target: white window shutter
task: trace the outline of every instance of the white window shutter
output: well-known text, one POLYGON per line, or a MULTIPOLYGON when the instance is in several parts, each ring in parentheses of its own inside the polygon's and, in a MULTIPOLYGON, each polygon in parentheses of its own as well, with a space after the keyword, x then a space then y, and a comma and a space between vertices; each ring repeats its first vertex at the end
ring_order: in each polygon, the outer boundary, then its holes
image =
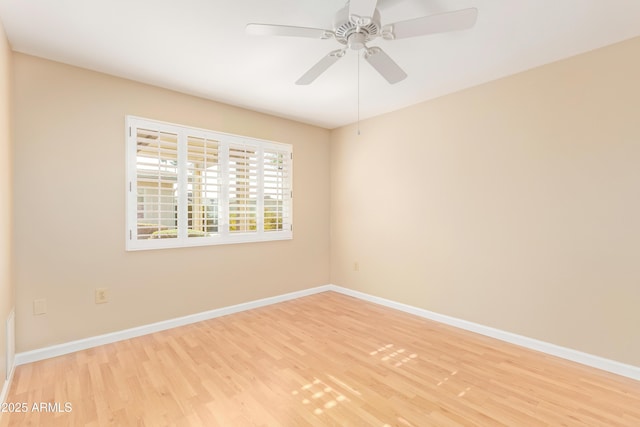
POLYGON ((269 148, 264 150, 263 166, 264 172, 264 232, 270 232, 286 230, 290 230, 291 226, 290 220, 291 202, 291 182, 290 178, 291 152, 269 148))
POLYGON ((233 144, 229 146, 229 170, 228 174, 229 186, 229 233, 253 233, 257 232, 257 224, 258 218, 257 214, 258 176, 258 153, 257 147, 253 146, 233 144))
POLYGON ((194 238, 209 237, 219 233, 220 172, 219 155, 219 144, 217 140, 205 137, 187 136, 187 170, 188 182, 187 189, 188 193, 187 220, 187 238, 194 238))
POLYGON ((137 240, 168 238, 177 238, 177 222, 178 200, 177 190, 178 178, 178 137, 176 133, 164 132, 155 129, 135 128, 136 158, 135 162, 136 168, 135 190, 136 204, 136 220, 135 229, 133 234, 137 240))
POLYGON ((127 117, 128 145, 127 250, 134 250, 292 239, 292 145, 243 137, 133 117, 127 117))

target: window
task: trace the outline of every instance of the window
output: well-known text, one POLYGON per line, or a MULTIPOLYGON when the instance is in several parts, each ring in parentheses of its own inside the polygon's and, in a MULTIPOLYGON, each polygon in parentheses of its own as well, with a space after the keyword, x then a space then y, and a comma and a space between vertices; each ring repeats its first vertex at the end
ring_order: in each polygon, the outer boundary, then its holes
POLYGON ((127 117, 127 250, 152 249, 292 239, 292 145, 284 144, 170 124, 134 117, 127 117))

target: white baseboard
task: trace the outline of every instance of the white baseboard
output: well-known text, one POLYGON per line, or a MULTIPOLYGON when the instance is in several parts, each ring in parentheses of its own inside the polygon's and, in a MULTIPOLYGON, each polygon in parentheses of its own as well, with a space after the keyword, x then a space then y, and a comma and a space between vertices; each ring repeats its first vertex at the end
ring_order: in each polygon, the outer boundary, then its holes
MULTIPOLYGON (((16 354, 15 361, 16 366, 123 340, 193 323, 302 297, 328 291, 333 291, 435 321, 494 338, 565 359, 637 380, 640 380, 640 367, 626 364, 575 350, 527 337, 468 321, 444 315, 361 292, 334 285, 325 285, 305 290, 262 299, 173 319, 62 344, 16 354)), ((3 387, 3 399, 5 391, 3 387)))
POLYGON ((640 367, 626 364, 546 342, 494 328, 468 321, 444 315, 361 292, 333 285, 329 285, 330 290, 363 300, 381 305, 421 317, 497 339, 568 360, 640 381, 640 367))
POLYGON ((52 346, 16 354, 15 361, 16 366, 50 358, 94 347, 161 331, 227 315, 286 301, 306 296, 331 290, 331 286, 327 285, 266 298, 194 314, 133 328, 52 346))
POLYGON ((5 378, 2 378, 3 384, 2 388, 0 391, 0 404, 4 404, 12 382, 15 366, 15 309, 12 308, 6 321, 5 329, 6 347, 6 373, 5 378))
MULTIPOLYGON (((2 389, 0 392, 0 405, 4 403, 5 403, 7 397, 9 392, 10 387, 12 383, 13 377, 15 370, 15 364, 14 366, 9 373, 8 378, 4 381, 2 389)), ((0 419, 1 417, 1 411, 0 413, 0 419)))

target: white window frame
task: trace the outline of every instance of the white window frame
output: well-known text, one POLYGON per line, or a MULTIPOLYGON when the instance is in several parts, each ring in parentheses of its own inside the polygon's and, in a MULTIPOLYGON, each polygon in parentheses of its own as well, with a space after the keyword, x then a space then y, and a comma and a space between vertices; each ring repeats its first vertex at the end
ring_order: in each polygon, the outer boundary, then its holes
POLYGON ((293 145, 196 128, 132 116, 126 116, 126 221, 126 250, 130 251, 257 242, 293 239, 293 145), (177 162, 178 166, 177 191, 177 220, 178 236, 174 238, 138 239, 137 132, 139 128, 163 132, 176 133, 178 137, 177 162), (219 173, 220 191, 218 199, 218 231, 206 237, 188 237, 188 226, 184 214, 188 210, 187 191, 187 137, 205 138, 218 141, 219 153, 219 173), (230 176, 229 146, 245 146, 258 153, 256 209, 255 231, 241 232, 229 232, 229 204, 230 176), (287 194, 283 198, 284 219, 281 230, 264 230, 264 211, 265 192, 264 151, 286 153, 286 163, 284 185, 287 194))

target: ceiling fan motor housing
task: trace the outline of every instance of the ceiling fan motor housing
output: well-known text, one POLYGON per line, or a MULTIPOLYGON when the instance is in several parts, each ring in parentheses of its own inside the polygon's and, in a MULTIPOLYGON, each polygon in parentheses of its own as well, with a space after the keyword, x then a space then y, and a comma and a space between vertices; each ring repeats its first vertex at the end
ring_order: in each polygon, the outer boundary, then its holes
POLYGON ((354 50, 358 50, 363 48, 365 43, 375 38, 379 35, 381 30, 380 19, 380 14, 376 8, 374 14, 369 23, 360 27, 350 19, 349 12, 349 6, 337 11, 334 21, 334 27, 335 39, 342 44, 347 46, 354 50))

